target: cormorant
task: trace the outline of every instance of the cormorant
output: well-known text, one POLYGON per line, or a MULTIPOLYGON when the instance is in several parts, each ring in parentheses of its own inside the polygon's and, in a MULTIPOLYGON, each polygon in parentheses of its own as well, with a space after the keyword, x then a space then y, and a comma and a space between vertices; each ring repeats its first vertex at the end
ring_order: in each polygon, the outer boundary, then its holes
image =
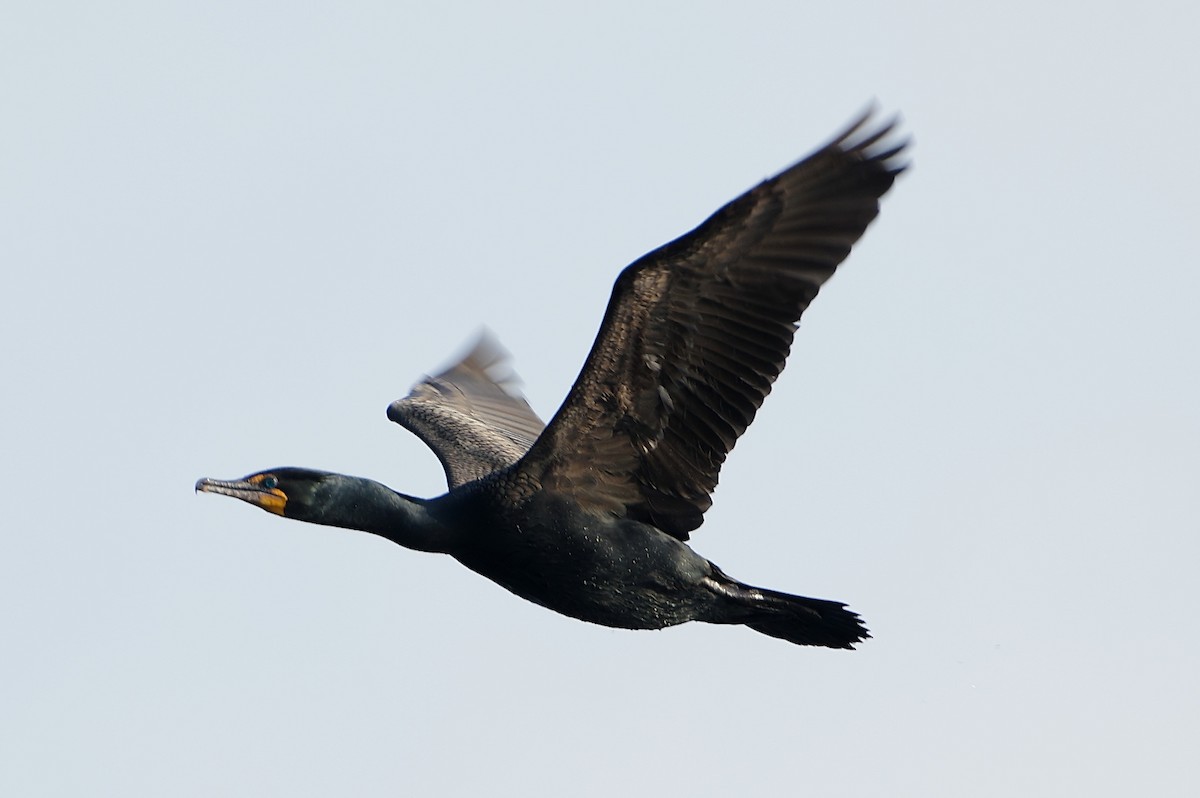
POLYGON ((870 636, 857 615, 838 602, 790 595, 738 582, 684 543, 702 521, 726 456, 751 421, 784 365, 799 317, 878 212, 878 201, 905 167, 900 158, 907 142, 893 140, 894 122, 876 124, 868 111, 827 145, 723 207, 693 231, 635 261, 619 275, 594 345, 562 406, 546 426, 514 388, 501 351, 485 339, 458 364, 417 384, 408 396, 389 405, 388 417, 418 435, 436 454, 445 469, 450 491, 432 500, 406 496, 372 480, 295 467, 272 468, 232 481, 201 479, 195 489, 235 497, 287 518, 374 533, 411 549, 445 553, 519 596, 571 617, 611 627, 652 630, 690 621, 741 625, 796 644, 848 648, 870 636))

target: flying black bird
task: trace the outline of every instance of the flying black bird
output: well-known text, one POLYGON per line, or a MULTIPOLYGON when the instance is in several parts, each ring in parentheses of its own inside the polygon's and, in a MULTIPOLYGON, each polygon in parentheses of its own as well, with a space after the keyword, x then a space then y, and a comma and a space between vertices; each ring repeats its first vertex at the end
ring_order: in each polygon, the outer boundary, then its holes
POLYGON ((685 544, 709 507, 721 464, 754 416, 785 363, 799 317, 878 212, 878 201, 905 167, 900 158, 906 142, 893 140, 894 123, 875 124, 867 113, 820 150, 723 207, 693 231, 637 260, 620 274, 591 352, 560 409, 547 427, 514 388, 500 349, 485 340, 460 363, 421 382, 388 408, 388 417, 418 435, 435 452, 445 469, 450 491, 432 500, 407 496, 369 479, 295 467, 270 468, 233 481, 201 479, 195 489, 235 497, 287 518, 370 532, 416 550, 445 553, 524 599, 572 617, 616 628, 656 629, 691 621, 741 625, 796 644, 848 648, 869 636, 858 616, 840 603, 753 587, 733 579, 685 544))

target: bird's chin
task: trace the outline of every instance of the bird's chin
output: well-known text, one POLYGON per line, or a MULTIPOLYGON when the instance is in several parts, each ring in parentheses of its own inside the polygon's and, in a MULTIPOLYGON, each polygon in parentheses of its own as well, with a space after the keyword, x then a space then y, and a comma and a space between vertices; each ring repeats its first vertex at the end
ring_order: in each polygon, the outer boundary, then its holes
POLYGON ((278 488, 266 489, 257 484, 242 480, 227 481, 204 478, 197 481, 194 489, 198 492, 205 492, 234 497, 283 517, 288 497, 278 488))

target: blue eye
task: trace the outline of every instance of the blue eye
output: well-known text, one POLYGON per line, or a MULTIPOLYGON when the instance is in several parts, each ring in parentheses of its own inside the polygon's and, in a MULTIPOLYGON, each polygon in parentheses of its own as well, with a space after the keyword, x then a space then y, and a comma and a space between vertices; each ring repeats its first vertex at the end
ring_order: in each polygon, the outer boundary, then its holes
POLYGON ((265 489, 269 490, 277 488, 279 483, 277 478, 272 475, 264 477, 260 484, 265 489))

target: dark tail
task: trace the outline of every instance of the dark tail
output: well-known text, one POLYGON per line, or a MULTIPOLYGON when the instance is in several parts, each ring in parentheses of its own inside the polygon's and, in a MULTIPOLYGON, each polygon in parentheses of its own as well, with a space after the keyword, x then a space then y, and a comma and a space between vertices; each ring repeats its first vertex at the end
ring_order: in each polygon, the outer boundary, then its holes
POLYGON ((717 617, 710 622, 743 624, 761 633, 796 644, 848 649, 871 636, 858 615, 839 602, 792 595, 747 585, 730 578, 713 565, 713 590, 727 599, 719 606, 717 617))

